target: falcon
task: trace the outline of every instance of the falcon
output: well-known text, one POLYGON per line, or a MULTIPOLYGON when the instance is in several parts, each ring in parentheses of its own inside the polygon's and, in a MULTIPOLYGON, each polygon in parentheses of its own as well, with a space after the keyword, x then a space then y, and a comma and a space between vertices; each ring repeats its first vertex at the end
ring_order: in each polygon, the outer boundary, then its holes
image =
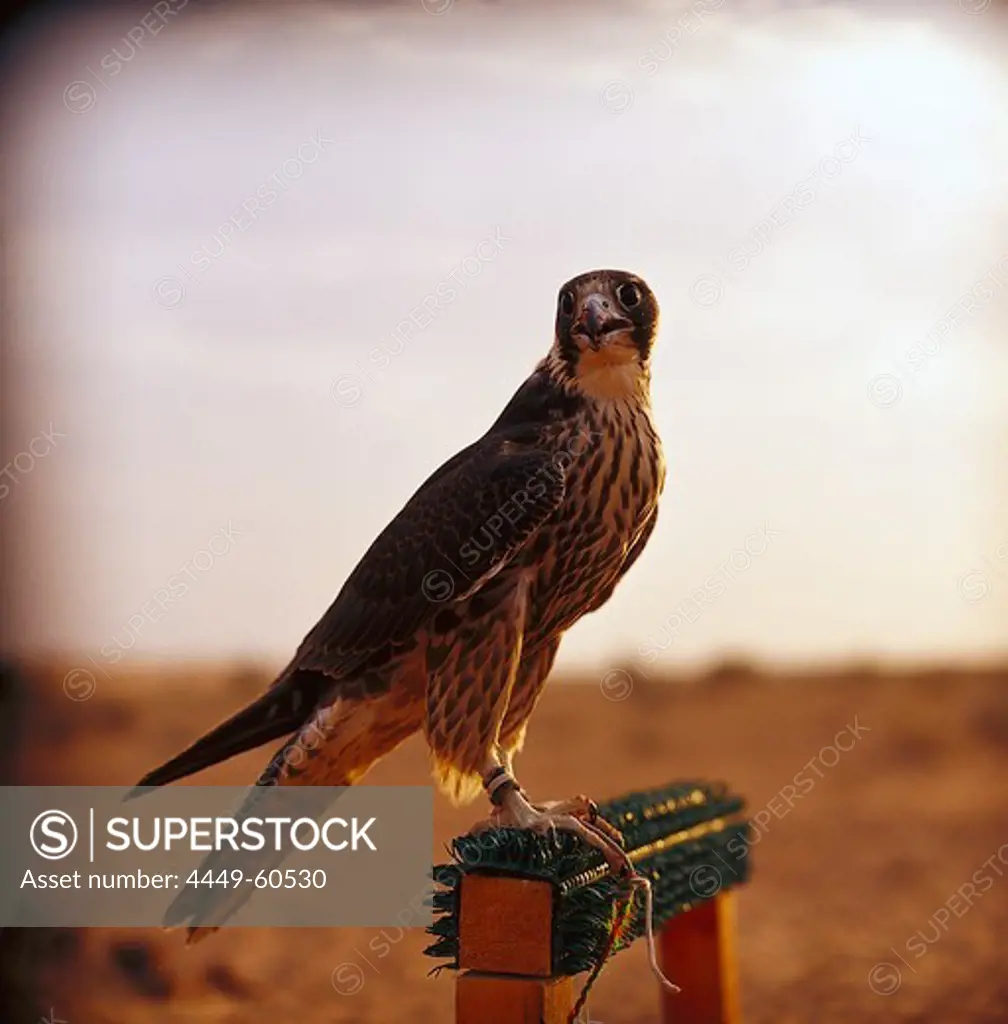
POLYGON ((650 402, 651 357, 660 315, 654 293, 638 275, 619 270, 595 270, 569 280, 559 291, 553 345, 484 435, 444 463, 426 480, 369 548, 325 614, 302 642, 293 658, 263 695, 140 781, 139 787, 170 783, 266 743, 287 737, 255 784, 345 786, 357 782, 373 764, 419 730, 426 738, 438 787, 455 803, 469 803, 484 789, 491 803, 489 824, 572 831, 601 850, 615 872, 630 870, 617 833, 585 798, 534 804, 516 780, 513 763, 566 631, 583 616, 605 604, 654 531, 666 470, 650 402))

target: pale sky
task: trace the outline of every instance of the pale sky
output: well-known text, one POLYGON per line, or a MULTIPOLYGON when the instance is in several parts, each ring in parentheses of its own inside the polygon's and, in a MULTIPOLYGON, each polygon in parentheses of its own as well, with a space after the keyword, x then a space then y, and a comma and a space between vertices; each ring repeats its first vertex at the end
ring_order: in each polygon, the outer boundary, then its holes
POLYGON ((350 12, 323 4, 180 11, 151 33, 130 10, 39 26, 4 83, 7 368, 23 384, 1 439, 5 465, 49 427, 61 434, 44 456, 9 469, 0 509, 18 579, 4 646, 21 652, 83 651, 104 665, 118 644, 133 657, 287 657, 326 607, 368 544, 431 470, 483 431, 550 345, 556 290, 567 277, 601 265, 630 268, 650 281, 664 312, 654 368, 654 405, 670 468, 660 521, 648 550, 608 606, 569 633, 560 664, 605 666, 627 656, 686 666, 737 653, 777 661, 973 659, 1005 652, 1008 617, 1008 30, 1004 13, 973 0, 890 10, 708 2, 702 21, 683 4, 539 10, 534 5, 457 3, 434 17, 418 2, 350 12), (370 357, 451 273, 465 285, 390 358, 370 357))

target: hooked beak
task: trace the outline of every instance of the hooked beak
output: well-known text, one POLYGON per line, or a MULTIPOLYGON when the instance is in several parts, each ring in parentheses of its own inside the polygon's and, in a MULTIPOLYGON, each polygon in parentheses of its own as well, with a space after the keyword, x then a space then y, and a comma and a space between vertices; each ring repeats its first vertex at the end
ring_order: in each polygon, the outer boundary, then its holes
POLYGON ((595 293, 586 297, 571 329, 572 333, 586 337, 594 349, 599 349, 605 336, 616 331, 633 328, 632 322, 614 312, 609 302, 602 295, 595 293))

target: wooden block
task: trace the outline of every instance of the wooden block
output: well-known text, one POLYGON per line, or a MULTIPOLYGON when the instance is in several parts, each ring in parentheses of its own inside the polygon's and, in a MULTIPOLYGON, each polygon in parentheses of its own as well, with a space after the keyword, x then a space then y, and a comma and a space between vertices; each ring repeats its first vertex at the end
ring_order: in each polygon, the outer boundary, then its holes
POLYGON ((553 892, 550 882, 469 873, 461 881, 459 924, 459 967, 466 970, 548 977, 552 972, 552 928, 553 892))
POLYGON ((456 1007, 455 1024, 566 1024, 575 999, 574 979, 570 977, 539 979, 468 972, 459 975, 456 980, 456 1007))
POLYGON ((659 958, 663 972, 683 990, 678 995, 661 988, 662 1024, 740 1024, 735 937, 734 903, 732 892, 725 892, 668 921, 662 930, 659 940, 659 958))

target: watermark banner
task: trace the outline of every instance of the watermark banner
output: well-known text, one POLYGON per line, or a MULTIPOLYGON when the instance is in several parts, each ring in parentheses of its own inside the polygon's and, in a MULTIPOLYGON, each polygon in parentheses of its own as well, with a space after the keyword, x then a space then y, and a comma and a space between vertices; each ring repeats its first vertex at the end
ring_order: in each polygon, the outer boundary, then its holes
POLYGON ((430 787, 347 787, 267 786, 254 788, 181 786, 132 790, 119 787, 0 787, 0 927, 144 927, 161 925, 311 927, 402 925, 406 910, 411 928, 430 924, 433 795, 430 787))

